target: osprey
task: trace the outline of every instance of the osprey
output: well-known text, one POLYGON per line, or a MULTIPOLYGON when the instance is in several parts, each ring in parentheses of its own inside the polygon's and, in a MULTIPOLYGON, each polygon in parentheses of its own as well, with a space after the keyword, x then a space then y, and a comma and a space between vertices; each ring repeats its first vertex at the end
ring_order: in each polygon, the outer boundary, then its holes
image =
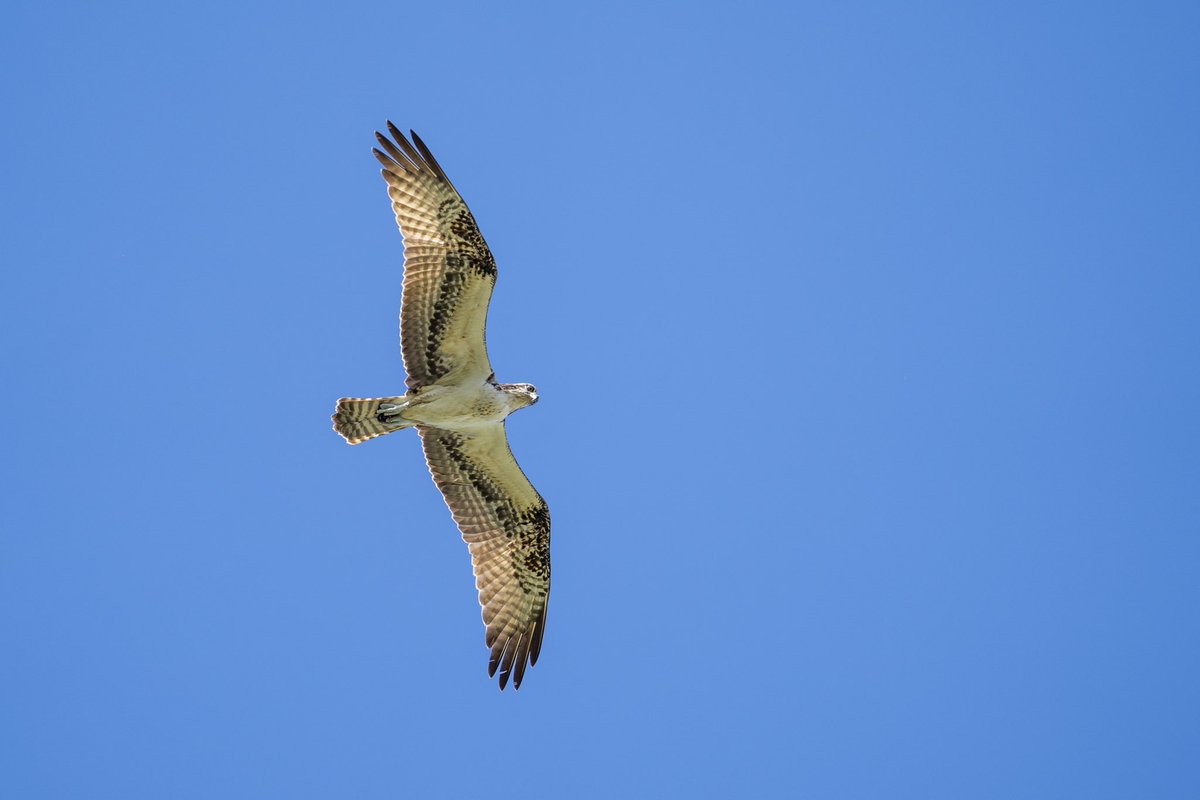
POLYGON ((381 149, 372 150, 380 163, 404 245, 404 272, 401 308, 401 346, 409 391, 404 396, 340 399, 332 419, 336 432, 352 445, 401 429, 416 427, 421 438, 428 467, 470 549, 490 654, 489 677, 500 671, 499 686, 503 691, 511 675, 515 689, 520 687, 527 665, 536 664, 543 638, 550 581, 550 522, 548 506, 520 469, 508 445, 504 421, 510 413, 538 402, 538 394, 532 384, 498 384, 489 361, 485 340, 486 316, 497 273, 496 265, 471 212, 425 144, 412 132, 412 143, 389 121, 391 139, 375 132, 381 149))

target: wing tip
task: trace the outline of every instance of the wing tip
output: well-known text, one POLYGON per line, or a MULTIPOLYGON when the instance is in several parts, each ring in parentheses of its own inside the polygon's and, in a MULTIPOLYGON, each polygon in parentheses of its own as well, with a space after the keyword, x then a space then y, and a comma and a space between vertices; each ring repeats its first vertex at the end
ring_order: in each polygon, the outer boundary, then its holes
POLYGON ((408 138, 390 119, 385 121, 385 126, 392 139, 390 139, 377 130, 374 135, 391 157, 407 169, 411 166, 411 171, 425 173, 453 187, 445 172, 422 139, 413 128, 409 130, 408 138))

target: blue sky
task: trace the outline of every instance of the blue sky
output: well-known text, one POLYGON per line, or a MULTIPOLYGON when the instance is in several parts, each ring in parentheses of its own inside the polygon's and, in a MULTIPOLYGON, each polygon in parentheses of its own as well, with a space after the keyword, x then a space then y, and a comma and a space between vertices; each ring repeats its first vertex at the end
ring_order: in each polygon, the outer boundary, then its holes
POLYGON ((1198 796, 1200 493, 1200 227, 1200 13, 1193 3, 494 4, 14 4, 0 33, 4 111, 0 296, 7 430, 0 563, 0 795, 17 798, 461 797, 480 792, 536 797, 1189 798, 1198 796), (386 118, 422 134, 470 204, 501 267, 488 338, 499 379, 536 383, 543 401, 509 422, 514 451, 552 508, 554 585, 542 658, 515 695, 490 682, 468 556, 409 434, 348 448, 329 428, 335 398, 395 393, 404 385, 396 332, 402 248, 370 147, 386 118))

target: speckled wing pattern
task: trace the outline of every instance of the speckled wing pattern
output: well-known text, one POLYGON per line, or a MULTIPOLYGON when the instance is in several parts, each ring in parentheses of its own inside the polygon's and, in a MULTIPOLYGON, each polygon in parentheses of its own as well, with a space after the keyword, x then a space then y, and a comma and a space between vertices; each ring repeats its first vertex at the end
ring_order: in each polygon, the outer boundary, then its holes
POLYGON ((490 654, 489 676, 499 670, 501 690, 512 675, 514 688, 519 688, 527 666, 537 663, 545 625, 550 581, 550 521, 548 507, 521 470, 509 448, 503 423, 464 431, 418 426, 429 468, 471 552, 490 654))
POLYGON ((444 380, 484 379, 492 372, 485 345, 486 314, 496 277, 496 263, 470 211, 424 143, 413 133, 411 144, 391 122, 386 123, 392 138, 375 133, 381 148, 373 151, 382 166, 395 216, 404 239, 405 260, 401 314, 401 344, 410 390, 444 380))

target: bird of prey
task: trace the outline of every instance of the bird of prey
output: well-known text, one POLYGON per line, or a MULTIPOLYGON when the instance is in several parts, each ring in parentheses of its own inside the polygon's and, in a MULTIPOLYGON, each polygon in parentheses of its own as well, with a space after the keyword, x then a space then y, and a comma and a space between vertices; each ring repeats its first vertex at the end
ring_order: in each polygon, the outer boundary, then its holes
POLYGON ((376 132, 379 148, 374 148, 404 242, 404 272, 400 318, 402 355, 407 373, 407 392, 403 396, 339 399, 333 420, 335 430, 351 445, 402 429, 415 427, 421 438, 428 467, 470 549, 489 650, 489 677, 498 673, 501 691, 511 676, 514 688, 520 687, 527 666, 537 663, 544 633, 550 580, 550 520, 548 506, 523 473, 509 448, 504 421, 510 413, 538 402, 538 395, 533 385, 497 383, 485 345, 486 318, 498 268, 471 212, 425 144, 414 132, 411 142, 389 121, 390 138, 376 132))

